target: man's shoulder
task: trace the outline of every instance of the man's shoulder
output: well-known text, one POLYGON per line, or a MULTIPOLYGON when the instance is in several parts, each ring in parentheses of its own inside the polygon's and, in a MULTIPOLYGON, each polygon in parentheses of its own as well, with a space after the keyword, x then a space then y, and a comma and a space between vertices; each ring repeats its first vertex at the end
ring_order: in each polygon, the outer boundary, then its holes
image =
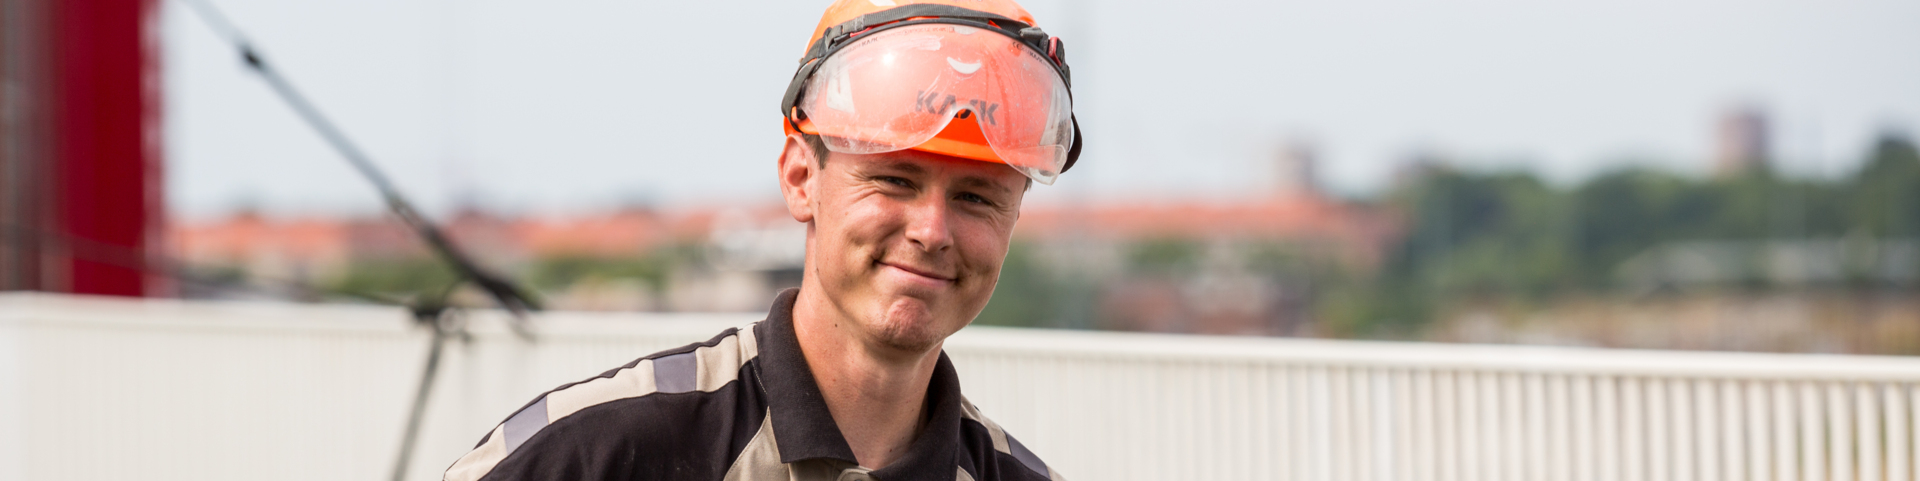
POLYGON ((655 449, 633 449, 672 440, 679 449, 717 450, 724 457, 734 443, 729 437, 744 420, 733 419, 738 412, 758 412, 733 405, 758 397, 742 392, 741 372, 759 354, 752 327, 728 328, 711 339, 646 355, 594 377, 562 385, 535 398, 492 429, 471 452, 459 459, 447 472, 446 480, 479 479, 497 470, 518 470, 547 464, 630 465, 637 461, 619 453, 662 452, 655 449), (689 437, 712 438, 694 443, 689 437))
POLYGON ((1023 444, 993 421, 985 416, 977 407, 963 398, 961 402, 962 414, 962 441, 975 461, 976 473, 972 474, 976 479, 1013 480, 1042 480, 1059 481, 1063 478, 1023 444))
POLYGON ((563 385, 543 394, 542 398, 560 402, 561 407, 556 410, 550 403, 549 412, 555 414, 576 412, 587 407, 619 400, 653 395, 714 391, 737 379, 740 370, 759 354, 752 326, 727 328, 709 340, 664 350, 644 356, 592 378, 563 385))

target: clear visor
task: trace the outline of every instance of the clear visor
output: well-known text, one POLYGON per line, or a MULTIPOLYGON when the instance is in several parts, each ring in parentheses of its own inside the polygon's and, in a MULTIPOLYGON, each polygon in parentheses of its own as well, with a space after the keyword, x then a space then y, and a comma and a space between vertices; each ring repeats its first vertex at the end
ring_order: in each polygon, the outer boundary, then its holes
POLYGON ((1043 184, 1051 184, 1066 162, 1073 137, 1071 102, 1067 87, 1046 57, 1006 35, 964 25, 929 23, 889 29, 869 34, 826 58, 803 91, 798 107, 832 151, 857 154, 883 153, 917 147, 936 136, 964 111, 978 125, 982 137, 998 160, 1043 184))

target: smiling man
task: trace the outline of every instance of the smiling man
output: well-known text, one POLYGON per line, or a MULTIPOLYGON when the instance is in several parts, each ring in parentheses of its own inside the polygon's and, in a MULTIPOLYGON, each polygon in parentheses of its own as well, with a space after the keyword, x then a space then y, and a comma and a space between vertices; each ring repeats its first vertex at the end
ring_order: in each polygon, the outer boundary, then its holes
POLYGON ((649 355, 596 377, 549 391, 508 417, 447 471, 447 480, 1058 480, 1061 476, 962 397, 955 369, 941 349, 945 339, 971 322, 987 303, 996 285, 1024 195, 1034 181, 1049 185, 1078 157, 1080 138, 1073 116, 1063 45, 1037 27, 1028 12, 1009 0, 841 0, 828 8, 781 103, 786 140, 776 171, 792 218, 809 226, 802 287, 779 294, 765 320, 700 343, 649 355))

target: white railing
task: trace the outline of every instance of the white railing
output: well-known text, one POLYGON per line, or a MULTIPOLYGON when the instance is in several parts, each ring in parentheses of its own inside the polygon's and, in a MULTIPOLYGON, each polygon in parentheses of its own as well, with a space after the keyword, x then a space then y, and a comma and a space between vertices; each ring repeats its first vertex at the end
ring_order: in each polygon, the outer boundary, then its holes
MULTIPOLYGON (((969 398, 1060 471, 1078 480, 1252 479, 1477 481, 1482 480, 1914 480, 1920 389, 1920 360, 1883 357, 1703 353, 1354 342, 1045 331, 975 327, 948 341, 969 398)), ((27 294, 0 294, 0 480, 115 479, 387 479, 428 337, 396 309, 343 306, 110 300, 27 294)), ((472 314, 473 339, 449 349, 409 479, 431 479, 511 410, 555 385, 590 376, 655 350, 704 339, 726 326, 749 323, 759 315, 543 314, 536 320, 541 341, 530 345, 513 339, 493 313, 472 314)))

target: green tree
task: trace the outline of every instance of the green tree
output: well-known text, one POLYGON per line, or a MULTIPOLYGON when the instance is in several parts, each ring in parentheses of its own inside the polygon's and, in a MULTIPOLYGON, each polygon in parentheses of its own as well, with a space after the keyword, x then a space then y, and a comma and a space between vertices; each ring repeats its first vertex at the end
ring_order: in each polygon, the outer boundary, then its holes
POLYGON ((1032 245, 1022 242, 1015 242, 1010 246, 991 300, 975 320, 979 324, 989 325, 1035 327, 1059 327, 1052 325, 1061 313, 1059 308, 1066 304, 1065 293, 1053 275, 1041 266, 1032 245))
POLYGON ((1884 135, 1876 143, 1864 165, 1854 178, 1847 210, 1852 226, 1867 234, 1882 237, 1920 237, 1920 153, 1910 139, 1895 135, 1884 135))
POLYGON ((332 287, 342 291, 372 293, 409 297, 426 294, 437 295, 450 287, 458 277, 444 262, 432 257, 420 257, 407 259, 387 260, 363 260, 353 263, 342 278, 335 282, 332 287))

